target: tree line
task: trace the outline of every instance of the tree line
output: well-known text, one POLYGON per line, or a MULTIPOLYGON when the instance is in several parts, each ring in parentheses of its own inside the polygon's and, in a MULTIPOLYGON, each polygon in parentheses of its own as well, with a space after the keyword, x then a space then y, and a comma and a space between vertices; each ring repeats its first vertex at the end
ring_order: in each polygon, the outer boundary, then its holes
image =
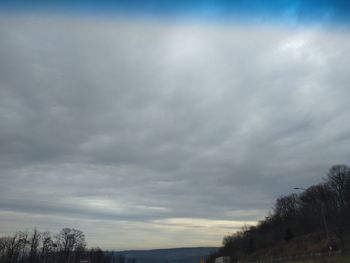
POLYGON ((283 242, 290 242, 293 238, 300 237, 311 234, 317 234, 327 241, 327 247, 323 249, 347 251, 350 234, 350 167, 343 165, 336 165, 331 167, 323 181, 306 189, 302 188, 294 188, 299 192, 283 196, 277 199, 272 212, 262 220, 255 226, 245 226, 238 232, 224 237, 222 246, 217 253, 213 254, 208 258, 207 262, 210 263, 214 262, 215 258, 221 256, 229 256, 233 260, 239 260, 262 250, 272 248, 277 244, 283 242))
POLYGON ((60 232, 54 235, 49 232, 39 232, 36 228, 30 233, 22 231, 18 232, 11 236, 0 237, 0 263, 76 263, 80 262, 99 263, 124 263, 125 259, 122 255, 115 256, 113 252, 108 253, 98 248, 87 249, 86 245, 85 236, 83 232, 77 229, 71 228, 63 228, 60 232))

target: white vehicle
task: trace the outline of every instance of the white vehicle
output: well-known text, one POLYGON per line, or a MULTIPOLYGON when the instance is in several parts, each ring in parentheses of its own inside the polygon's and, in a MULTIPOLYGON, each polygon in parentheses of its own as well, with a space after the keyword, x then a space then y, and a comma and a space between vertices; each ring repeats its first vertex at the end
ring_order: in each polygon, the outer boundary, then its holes
POLYGON ((215 263, 231 263, 230 258, 231 257, 219 257, 215 259, 215 263))

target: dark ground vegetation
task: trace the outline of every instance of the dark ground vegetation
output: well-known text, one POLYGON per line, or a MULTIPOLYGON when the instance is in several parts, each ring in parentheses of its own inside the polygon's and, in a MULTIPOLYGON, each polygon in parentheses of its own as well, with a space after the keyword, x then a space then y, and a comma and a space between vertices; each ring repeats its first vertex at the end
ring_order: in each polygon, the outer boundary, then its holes
POLYGON ((329 171, 323 182, 305 189, 301 188, 297 188, 298 193, 295 193, 278 198, 275 203, 273 212, 255 226, 246 226, 240 231, 232 235, 225 236, 223 240, 223 246, 215 253, 208 258, 208 263, 213 263, 216 257, 223 256, 229 256, 233 262, 240 260, 255 260, 268 257, 276 257, 284 255, 318 252, 340 251, 344 254, 349 253, 350 217, 350 167, 343 165, 334 165, 329 171))
POLYGON ((98 248, 87 249, 86 247, 85 236, 82 231, 72 228, 63 228, 60 232, 54 235, 48 232, 39 232, 36 228, 32 233, 24 232, 18 232, 11 236, 0 237, 0 263, 77 263, 81 261, 88 260, 89 263, 124 263, 124 259, 119 257, 114 257, 112 253, 105 252, 98 248))

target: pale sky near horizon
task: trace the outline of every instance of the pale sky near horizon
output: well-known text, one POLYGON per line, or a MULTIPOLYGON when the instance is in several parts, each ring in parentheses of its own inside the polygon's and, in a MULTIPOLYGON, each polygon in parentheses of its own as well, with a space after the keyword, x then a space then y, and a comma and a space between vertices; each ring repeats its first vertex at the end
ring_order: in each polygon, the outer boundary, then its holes
POLYGON ((153 19, 136 20, 125 17, 119 19, 71 15, 18 13, 0 14, 0 235, 12 234, 16 231, 37 228, 42 231, 58 232, 63 227, 76 227, 86 234, 88 245, 117 250, 201 246, 219 246, 224 235, 237 231, 245 224, 251 225, 264 218, 272 208, 275 198, 292 192, 294 187, 306 187, 322 181, 331 166, 338 163, 349 164, 350 136, 350 88, 350 36, 347 27, 317 23, 304 24, 222 23, 153 19))

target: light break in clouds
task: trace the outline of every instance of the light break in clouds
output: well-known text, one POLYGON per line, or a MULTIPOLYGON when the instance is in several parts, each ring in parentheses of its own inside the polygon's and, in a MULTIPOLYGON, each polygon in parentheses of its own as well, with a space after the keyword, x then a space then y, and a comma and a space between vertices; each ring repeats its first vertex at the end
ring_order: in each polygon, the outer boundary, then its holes
POLYGON ((63 227, 79 227, 86 235, 90 246, 98 245, 107 249, 150 248, 185 246, 220 245, 223 235, 234 232, 245 224, 253 224, 268 213, 276 197, 291 192, 294 186, 306 187, 321 180, 331 165, 349 162, 350 139, 350 89, 350 38, 347 31, 335 28, 309 27, 282 28, 269 26, 178 24, 174 23, 117 21, 55 17, 18 16, 14 17, 1 17, 0 27, 0 233, 5 234, 35 226, 42 230, 57 231, 63 227))

